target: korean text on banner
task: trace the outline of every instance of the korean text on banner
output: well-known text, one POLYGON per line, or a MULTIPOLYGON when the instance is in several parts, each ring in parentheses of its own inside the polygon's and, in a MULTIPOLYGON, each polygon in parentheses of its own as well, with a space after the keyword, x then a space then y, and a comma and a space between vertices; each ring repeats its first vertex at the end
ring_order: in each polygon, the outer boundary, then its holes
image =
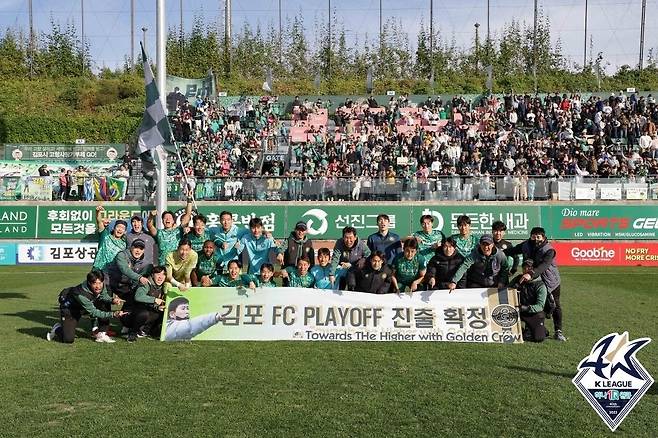
POLYGON ((296 288, 266 288, 253 290, 241 288, 192 288, 183 295, 169 294, 165 310, 167 314, 161 337, 165 341, 188 340, 278 340, 347 341, 434 341, 492 343, 522 343, 516 290, 476 289, 463 289, 449 294, 447 290, 419 292, 412 295, 402 294, 372 295, 367 293, 296 288))

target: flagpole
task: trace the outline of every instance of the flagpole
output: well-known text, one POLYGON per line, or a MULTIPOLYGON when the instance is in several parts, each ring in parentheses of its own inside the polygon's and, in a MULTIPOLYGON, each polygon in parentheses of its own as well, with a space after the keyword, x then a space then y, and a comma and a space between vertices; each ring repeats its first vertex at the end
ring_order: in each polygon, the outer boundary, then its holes
MULTIPOLYGON (((157 77, 156 81, 163 107, 166 109, 166 38, 165 0, 156 0, 156 61, 157 77)), ((156 217, 158 228, 163 228, 161 217, 162 212, 167 211, 167 153, 164 149, 163 145, 159 145, 154 152, 154 160, 156 164, 156 176, 157 174, 155 204, 158 214, 156 217)))
MULTIPOLYGON (((176 145, 176 152, 181 168, 183 175, 183 176, 185 183, 186 189, 189 189, 190 187, 187 175, 180 153, 180 148, 179 150, 177 143, 176 145)), ((198 209, 194 196, 194 191, 192 191, 192 193, 187 195, 187 197, 192 199, 192 201, 195 211, 199 212, 198 211, 198 209)))

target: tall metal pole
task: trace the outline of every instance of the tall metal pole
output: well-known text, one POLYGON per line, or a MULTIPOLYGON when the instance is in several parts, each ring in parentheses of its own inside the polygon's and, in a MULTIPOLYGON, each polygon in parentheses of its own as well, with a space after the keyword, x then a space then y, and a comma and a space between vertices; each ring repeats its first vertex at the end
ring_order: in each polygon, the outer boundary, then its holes
MULTIPOLYGON (((149 28, 143 27, 141 28, 142 32, 142 43, 145 52, 147 51, 146 40, 146 33, 148 29, 149 28)), ((143 59, 142 61, 144 61, 143 59)))
MULTIPOLYGON (((165 7, 165 0, 156 0, 156 49, 157 55, 156 62, 157 74, 156 81, 158 89, 160 93, 160 99, 164 108, 166 108, 166 103, 165 99, 166 91, 166 30, 165 7)), ((158 158, 156 161, 156 172, 158 176, 158 181, 156 185, 156 208, 159 213, 156 217, 158 228, 162 228, 161 213, 167 210, 167 154, 162 145, 159 145, 154 152, 158 158)))
POLYGON ((479 58, 480 54, 479 43, 479 30, 480 24, 476 22, 474 25, 475 29, 475 67, 476 73, 479 73, 479 58))
POLYGON ((588 0, 585 0, 585 4, 584 25, 584 45, 583 66, 583 70, 587 64, 587 53, 588 35, 587 31, 588 21, 588 0))
POLYGON ((231 0, 225 0, 225 21, 224 19, 225 27, 225 53, 227 65, 226 67, 227 69, 226 73, 229 75, 231 70, 231 0))
POLYGON ((639 66, 640 72, 643 68, 643 58, 644 44, 645 26, 646 4, 646 0, 642 0, 641 26, 640 41, 639 66))
POLYGON ((329 83, 331 83, 331 56, 332 44, 331 21, 331 0, 328 0, 328 50, 327 54, 328 60, 327 59, 328 71, 328 75, 329 83))
POLYGON ((278 34, 279 42, 279 61, 280 65, 282 62, 283 54, 283 50, 282 29, 282 13, 281 0, 278 0, 278 8, 279 30, 279 36, 278 34))
POLYGON ((135 25, 134 21, 135 11, 135 0, 131 0, 131 11, 130 24, 131 28, 130 39, 131 44, 130 67, 131 70, 134 70, 135 64, 135 47, 134 49, 135 41, 135 25))
POLYGON ((30 57, 29 55, 30 67, 30 76, 33 76, 34 72, 33 66, 34 50, 34 38, 33 15, 33 9, 32 0, 29 0, 28 4, 29 14, 29 49, 30 57))
POLYGON ((85 62, 85 38, 84 17, 84 0, 81 0, 81 53, 82 67, 82 71, 84 74, 85 62))
POLYGON ((183 0, 180 0, 179 4, 180 14, 180 28, 179 32, 180 46, 181 58, 181 62, 184 62, 184 46, 183 41, 184 37, 183 18, 183 0))
POLYGON ((430 43, 429 51, 430 55, 430 63, 432 64, 433 55, 434 47, 434 41, 433 20, 433 0, 430 0, 430 21, 429 25, 430 39, 429 43, 430 43))
POLYGON ((379 3, 379 43, 380 55, 383 49, 383 21, 382 4, 382 0, 380 0, 379 3))
POLYGON ((490 28, 490 0, 487 0, 487 51, 488 51, 487 55, 489 56, 490 54, 489 52, 490 48, 489 48, 491 43, 490 28))
POLYGON ((534 14, 533 37, 533 70, 534 88, 536 94, 537 92, 537 37, 538 15, 538 0, 534 0, 534 14))

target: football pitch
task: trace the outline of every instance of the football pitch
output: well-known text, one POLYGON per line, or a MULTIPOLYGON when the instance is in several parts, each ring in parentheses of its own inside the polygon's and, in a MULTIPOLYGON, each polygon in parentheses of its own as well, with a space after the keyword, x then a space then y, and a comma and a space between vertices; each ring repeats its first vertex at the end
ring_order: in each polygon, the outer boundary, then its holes
MULTIPOLYGON (((73 346, 45 341, 45 334, 58 319, 56 299, 60 289, 82 282, 88 267, 29 266, 25 267, 0 267, 0 362, 3 408, 0 412, 0 437, 83 436, 210 436, 250 437, 265 436, 481 436, 502 437, 533 436, 611 436, 609 429, 571 383, 577 366, 599 338, 609 333, 628 331, 631 339, 650 337, 654 340, 636 355, 652 376, 658 380, 658 274, 653 268, 561 268, 565 334, 570 340, 564 344, 550 339, 541 344, 505 345, 453 343, 357 342, 203 342, 165 343, 144 339, 131 344, 119 338, 115 344, 96 344, 81 331, 73 346)), ((658 384, 653 385, 616 431, 615 436, 658 437, 658 384)), ((87 328, 89 320, 83 318, 82 327, 87 328)), ((552 334, 552 320, 547 325, 552 334)))

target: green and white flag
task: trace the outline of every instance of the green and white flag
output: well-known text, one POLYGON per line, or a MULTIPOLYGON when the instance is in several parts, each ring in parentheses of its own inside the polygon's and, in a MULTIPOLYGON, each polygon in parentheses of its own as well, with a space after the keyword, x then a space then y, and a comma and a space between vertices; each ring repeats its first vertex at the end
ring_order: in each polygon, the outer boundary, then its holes
POLYGON ((145 79, 146 101, 145 110, 139 131, 138 144, 138 149, 140 154, 147 151, 155 149, 158 145, 170 145, 172 141, 172 133, 159 92, 152 70, 146 56, 143 46, 142 47, 142 56, 145 79))

